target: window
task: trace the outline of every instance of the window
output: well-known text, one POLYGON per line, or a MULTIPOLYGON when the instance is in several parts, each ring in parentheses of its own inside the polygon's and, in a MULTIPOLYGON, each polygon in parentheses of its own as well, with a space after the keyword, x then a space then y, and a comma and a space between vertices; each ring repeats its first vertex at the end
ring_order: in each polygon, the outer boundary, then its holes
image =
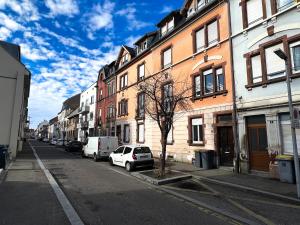
POLYGON ((121 76, 120 77, 120 90, 125 89, 123 88, 127 87, 128 83, 128 76, 129 75, 125 74, 121 76))
POLYGON ((124 154, 129 154, 130 153, 132 149, 129 147, 125 147, 124 154))
POLYGON ((123 153, 124 147, 121 147, 117 148, 114 152, 115 154, 119 154, 123 153))
POLYGON ((224 80, 223 68, 220 68, 216 69, 216 91, 222 91, 224 90, 225 78, 224 80))
POLYGON ((260 55, 256 55, 256 56, 251 57, 252 76, 252 82, 254 83, 258 83, 262 82, 262 72, 261 61, 261 57, 260 55))
POLYGON ((122 99, 124 100, 121 100, 118 104, 118 114, 119 116, 123 116, 128 114, 128 100, 122 99))
POLYGON ((213 22, 209 24, 208 24, 207 28, 208 38, 208 46, 211 46, 217 43, 218 43, 218 23, 219 22, 215 21, 213 22))
MULTIPOLYGON (((293 154, 292 137, 291 133, 290 114, 288 113, 284 113, 279 115, 280 125, 281 141, 284 153, 284 154, 288 154, 292 155, 293 154)), ((297 145, 300 146, 300 130, 296 128, 297 145)))
POLYGON ((204 143, 204 130, 203 117, 201 116, 194 116, 189 118, 189 141, 190 145, 203 145, 204 143))
POLYGON ((195 54, 197 52, 199 52, 205 48, 210 47, 216 45, 219 41, 219 23, 217 19, 214 19, 214 20, 200 27, 193 31, 194 50, 195 54))
POLYGON ((274 53, 274 49, 275 50, 279 48, 283 50, 283 43, 282 43, 266 48, 265 49, 266 66, 267 74, 267 79, 270 80, 285 76, 285 62, 274 53))
POLYGON ((95 98, 94 94, 92 97, 91 95, 91 100, 90 104, 94 104, 94 96, 95 98))
POLYGON ((145 136, 144 132, 145 134, 144 130, 145 131, 144 123, 138 123, 137 126, 137 142, 142 143, 145 141, 145 137, 143 136, 145 136))
POLYGON ((90 121, 94 120, 93 119, 93 112, 91 112, 90 115, 90 121))
POLYGON ((275 1, 276 5, 276 12, 281 11, 287 8, 296 2, 293 0, 272 0, 275 1))
POLYGON ((195 13, 195 10, 192 3, 191 5, 187 12, 187 17, 189 17, 195 13))
POLYGON ((140 65, 138 65, 138 81, 143 80, 145 76, 145 64, 144 63, 140 65))
POLYGON ((194 76, 193 80, 194 84, 193 93, 194 98, 201 97, 206 95, 210 96, 212 94, 224 93, 225 90, 226 92, 225 83, 225 76, 223 67, 216 67, 208 69, 201 71, 200 70, 200 74, 194 76))
POLYGON ((123 142, 128 143, 130 142, 130 134, 129 131, 130 133, 130 128, 129 124, 125 124, 123 128, 123 142))
POLYGON ((201 29, 196 32, 196 51, 198 52, 202 50, 204 47, 205 49, 205 37, 204 28, 201 29))
POLYGON ((164 36, 167 32, 171 31, 174 27, 174 19, 173 17, 170 21, 166 22, 166 23, 161 29, 161 36, 164 36))
POLYGON ((292 65, 292 72, 295 73, 300 73, 300 41, 298 42, 297 42, 290 44, 291 59, 292 65))
POLYGON ((265 0, 241 0, 242 14, 243 24, 243 28, 245 29, 250 25, 262 20, 262 19, 266 18, 266 6, 265 0))
POLYGON ((162 53, 162 67, 163 69, 171 66, 172 64, 172 48, 169 48, 165 50, 162 53))
POLYGON ((114 81, 110 81, 109 83, 108 81, 107 88, 108 92, 108 96, 110 96, 114 94, 115 92, 115 82, 114 81))
POLYGON ((103 98, 103 90, 101 88, 100 93, 99 95, 101 96, 99 96, 100 100, 103 98))
POLYGON ((198 10, 205 6, 205 0, 198 0, 198 5, 197 3, 198 10))
POLYGON ((195 92, 194 96, 195 94, 195 97, 200 97, 201 95, 201 79, 200 75, 198 75, 194 77, 195 88, 194 92, 195 92))
POLYGON ((107 118, 110 119, 115 117, 115 110, 114 106, 110 106, 108 107, 107 118))
POLYGON ((145 94, 143 93, 139 93, 137 98, 138 102, 136 103, 138 103, 137 116, 139 118, 143 118, 145 114, 145 94))
POLYGON ((129 61, 129 55, 130 54, 126 53, 122 56, 121 61, 121 65, 123 65, 129 61))
POLYGON ((171 83, 164 85, 163 88, 163 97, 164 111, 166 112, 170 112, 172 108, 173 96, 173 88, 171 83))
POLYGON ((140 154, 151 153, 151 151, 149 147, 136 147, 133 152, 135 154, 140 154))
POLYGON ((209 94, 214 92, 213 77, 213 72, 212 74, 213 70, 211 69, 207 70, 203 72, 204 90, 204 94, 209 94))

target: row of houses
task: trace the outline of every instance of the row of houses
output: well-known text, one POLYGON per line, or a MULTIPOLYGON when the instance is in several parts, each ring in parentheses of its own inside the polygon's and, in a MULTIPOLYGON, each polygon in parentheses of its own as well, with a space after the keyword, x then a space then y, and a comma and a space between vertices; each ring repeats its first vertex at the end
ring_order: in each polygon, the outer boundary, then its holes
MULTIPOLYGON (((100 68, 97 81, 81 94, 77 113, 77 139, 83 141, 87 136, 102 135, 118 136, 121 143, 128 144, 140 143, 150 146, 156 157, 161 153, 161 138, 158 126, 145 112, 145 95, 137 89, 145 80, 166 73, 165 83, 161 90, 166 92, 170 96, 175 84, 170 78, 177 80, 187 79, 192 88, 190 100, 191 109, 185 113, 175 112, 179 115, 174 122, 168 137, 167 153, 169 157, 181 162, 191 162, 195 156, 195 151, 215 150, 219 165, 233 165, 233 161, 239 158, 242 172, 259 171, 269 171, 270 152, 281 154, 292 154, 292 145, 286 83, 285 62, 273 52, 280 48, 288 58, 287 67, 292 79, 292 95, 295 108, 300 107, 300 0, 185 0, 181 9, 173 11, 158 22, 156 30, 145 34, 131 47, 123 45, 115 61, 100 68)), ((300 146, 300 131, 297 129, 298 146, 300 146)))
POLYGON ((22 150, 23 143, 29 130, 28 111, 28 101, 30 90, 31 71, 21 62, 21 51, 20 46, 6 42, 0 40, 0 146, 8 146, 8 150, 11 158, 16 158, 17 152, 22 150))

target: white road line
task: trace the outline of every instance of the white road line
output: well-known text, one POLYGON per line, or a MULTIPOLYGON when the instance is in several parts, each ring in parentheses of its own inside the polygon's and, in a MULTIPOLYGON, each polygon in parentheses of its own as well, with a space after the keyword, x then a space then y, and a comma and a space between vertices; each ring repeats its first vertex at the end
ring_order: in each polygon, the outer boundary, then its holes
POLYGON ((84 224, 75 210, 61 189, 49 171, 44 165, 37 154, 35 149, 29 142, 30 147, 31 147, 39 165, 43 171, 47 178, 52 188, 55 193, 57 198, 61 205, 71 224, 74 225, 84 225, 84 224))

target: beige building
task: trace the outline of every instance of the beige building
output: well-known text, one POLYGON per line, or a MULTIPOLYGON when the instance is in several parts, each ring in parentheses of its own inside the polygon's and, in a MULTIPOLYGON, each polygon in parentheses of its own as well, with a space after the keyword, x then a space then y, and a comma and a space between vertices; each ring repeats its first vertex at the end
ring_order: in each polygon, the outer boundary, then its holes
POLYGON ((20 60, 21 57, 20 52, 20 47, 16 45, 1 41, 0 42, 0 126, 0 145, 8 145, 11 158, 16 158, 17 151, 22 151, 23 141, 25 137, 24 128, 26 127, 28 112, 28 101, 30 89, 30 85, 31 73, 20 60))

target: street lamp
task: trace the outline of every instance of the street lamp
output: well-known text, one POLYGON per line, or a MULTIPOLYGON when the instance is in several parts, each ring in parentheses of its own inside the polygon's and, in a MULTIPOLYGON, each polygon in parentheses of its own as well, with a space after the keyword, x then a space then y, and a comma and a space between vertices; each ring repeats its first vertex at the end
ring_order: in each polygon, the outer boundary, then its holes
POLYGON ((300 197, 300 179, 299 162, 297 146, 296 134, 294 120, 293 106, 292 102, 291 87, 290 82, 291 82, 289 70, 288 65, 288 58, 287 54, 284 53, 282 49, 277 49, 273 51, 275 52, 274 53, 283 60, 285 61, 286 79, 288 95, 288 101, 290 114, 291 128, 292 141, 293 145, 293 149, 294 161, 296 178, 297 188, 297 195, 299 199, 300 197))

